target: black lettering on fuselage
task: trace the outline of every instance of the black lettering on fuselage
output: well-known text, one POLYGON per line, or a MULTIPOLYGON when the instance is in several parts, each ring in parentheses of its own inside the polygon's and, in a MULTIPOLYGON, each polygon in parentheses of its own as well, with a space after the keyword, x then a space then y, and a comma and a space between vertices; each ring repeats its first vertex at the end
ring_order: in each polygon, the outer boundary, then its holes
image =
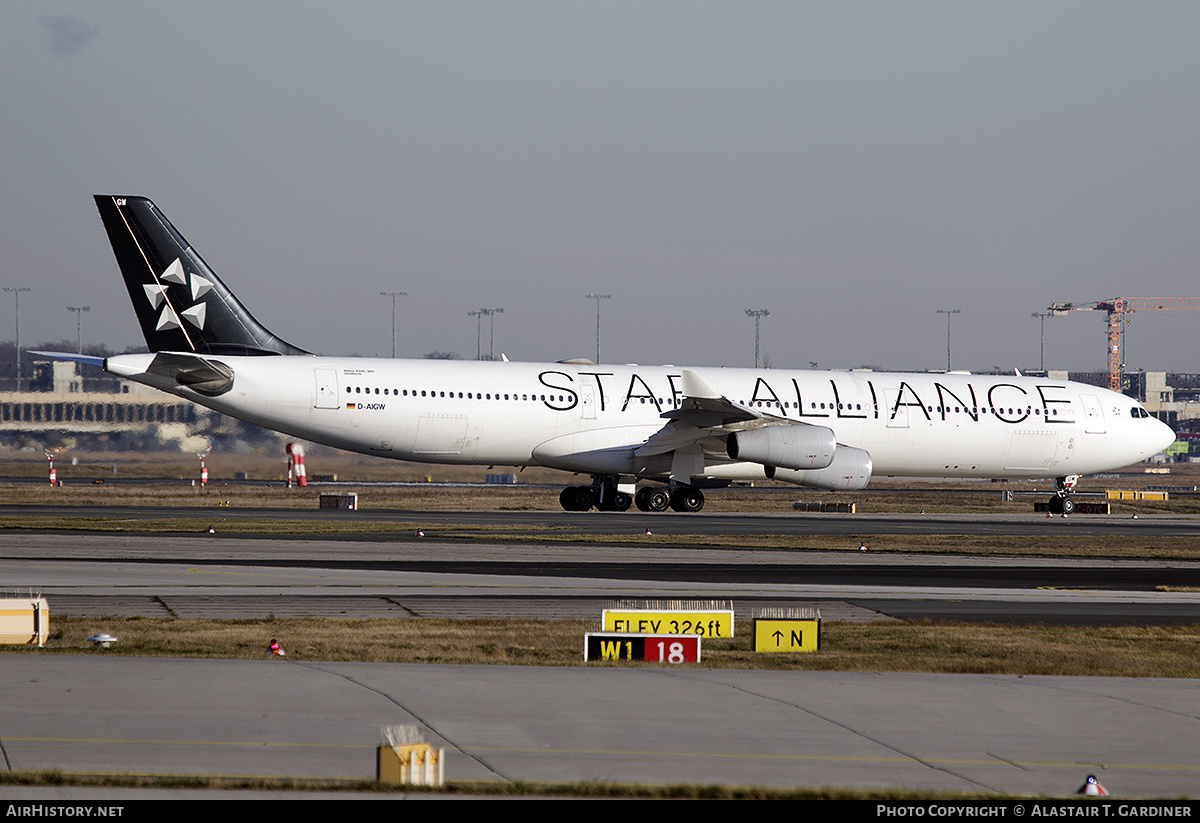
POLYGON ((947 395, 955 400, 972 419, 977 422, 979 418, 976 398, 973 386, 967 383, 968 390, 970 391, 971 401, 969 405, 962 400, 959 396, 940 383, 934 382, 938 393, 938 401, 942 420, 945 421, 948 408, 945 398, 947 395))
POLYGON ((767 403, 770 407, 782 412, 782 403, 777 395, 769 384, 763 378, 757 377, 750 401, 752 407, 754 403, 759 401, 767 403), (762 392, 760 397, 760 388, 761 386, 762 392))
MULTIPOLYGON (((830 383, 833 391, 834 399, 834 404, 837 410, 837 418, 855 418, 864 419, 868 416, 865 414, 855 414, 843 413, 843 404, 835 381, 830 378, 830 383)), ((847 413, 850 408, 850 403, 845 403, 847 413)))
POLYGON ((621 411, 625 411, 632 399, 650 400, 661 415, 662 410, 658 400, 640 375, 635 373, 631 375, 629 387, 621 411), (645 392, 644 394, 635 394, 635 385, 639 384, 645 392))
POLYGON ((671 392, 672 404, 672 408, 679 408, 680 404, 680 399, 683 395, 681 388, 677 385, 676 381, 681 379, 681 375, 669 374, 667 377, 671 392))
MULTIPOLYGON (((988 406, 992 407, 996 418, 1006 423, 1020 423, 1029 417, 1028 410, 1018 405, 1013 409, 1002 407, 996 402, 995 395, 998 389, 1007 388, 1015 389, 1022 395, 1027 396, 1027 392, 1019 386, 1014 384, 1000 383, 992 386, 988 392, 988 406)), ((1025 403, 1023 397, 1017 403, 1025 403)))
POLYGON ((578 396, 574 389, 567 386, 561 386, 547 380, 547 375, 555 375, 562 376, 568 384, 574 381, 568 373, 557 371, 542 371, 538 377, 542 385, 552 390, 566 392, 569 396, 567 401, 556 400, 555 395, 550 395, 550 399, 543 401, 548 408, 559 411, 568 411, 575 408, 579 401, 578 396))
POLYGON ((931 421, 932 419, 924 404, 914 390, 904 381, 902 381, 897 395, 896 403, 890 412, 890 419, 895 419, 900 407, 904 406, 909 407, 916 407, 920 409, 927 420, 931 421), (913 400, 905 402, 905 393, 906 389, 911 395, 913 400))
POLYGON ((1037 385, 1036 387, 1042 402, 1044 420, 1048 423, 1064 423, 1071 422, 1068 415, 1059 416, 1052 414, 1050 404, 1064 404, 1069 408, 1071 405, 1071 399, 1056 399, 1047 397, 1047 391, 1065 391, 1065 387, 1054 385, 1037 385))
POLYGON ((872 404, 874 411, 874 418, 879 419, 879 405, 877 396, 872 381, 868 380, 867 384, 870 390, 872 399, 872 404))
MULTIPOLYGON (((828 417, 829 415, 825 413, 818 413, 814 411, 813 413, 806 413, 800 389, 797 379, 792 378, 792 382, 794 387, 797 400, 798 417, 828 417)), ((815 402, 813 406, 815 409, 815 402)))

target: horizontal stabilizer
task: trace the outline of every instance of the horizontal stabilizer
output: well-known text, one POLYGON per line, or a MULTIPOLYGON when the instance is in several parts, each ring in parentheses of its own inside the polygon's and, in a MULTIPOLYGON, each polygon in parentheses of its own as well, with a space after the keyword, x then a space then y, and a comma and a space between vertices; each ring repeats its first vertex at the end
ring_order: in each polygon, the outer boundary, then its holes
POLYGON ((105 358, 72 353, 37 351, 29 351, 30 354, 51 358, 56 360, 72 362, 95 366, 103 369, 105 365, 105 358))

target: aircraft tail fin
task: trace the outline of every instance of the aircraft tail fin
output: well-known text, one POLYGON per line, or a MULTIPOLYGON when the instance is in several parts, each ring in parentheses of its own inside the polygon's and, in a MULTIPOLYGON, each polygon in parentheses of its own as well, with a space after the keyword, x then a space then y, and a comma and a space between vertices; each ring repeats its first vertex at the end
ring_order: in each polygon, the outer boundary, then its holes
POLYGON ((95 200, 120 268, 149 350, 225 355, 300 355, 309 353, 287 343, 262 326, 238 300, 149 199, 133 196, 95 195, 95 200))

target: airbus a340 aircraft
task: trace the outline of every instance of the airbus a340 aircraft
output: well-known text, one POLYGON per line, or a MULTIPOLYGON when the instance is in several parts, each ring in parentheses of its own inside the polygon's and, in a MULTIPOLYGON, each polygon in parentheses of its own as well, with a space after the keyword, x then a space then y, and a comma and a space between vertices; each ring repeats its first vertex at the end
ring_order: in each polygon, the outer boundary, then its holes
POLYGON ((1076 476, 1139 462, 1170 445, 1173 432, 1128 397, 1093 386, 1052 379, 995 375, 796 371, 594 364, 583 359, 549 363, 435 361, 314 356, 280 339, 258 323, 151 201, 135 196, 95 196, 150 352, 101 358, 54 353, 56 357, 84 362, 264 427, 351 451, 408 461, 515 466, 538 465, 591 476, 591 483, 566 487, 559 498, 567 511, 600 510, 700 511, 704 491, 733 481, 771 478, 829 491, 862 489, 874 475, 1016 478, 1056 477, 1058 490, 1051 509, 1069 514, 1076 476))

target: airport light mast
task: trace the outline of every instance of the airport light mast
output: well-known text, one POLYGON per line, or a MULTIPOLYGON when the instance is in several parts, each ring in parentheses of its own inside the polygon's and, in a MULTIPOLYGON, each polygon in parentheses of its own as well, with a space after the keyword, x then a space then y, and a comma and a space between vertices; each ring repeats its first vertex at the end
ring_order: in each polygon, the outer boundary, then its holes
POLYGON ((395 359, 396 355, 396 296, 407 296, 407 292, 392 292, 382 291, 380 296, 390 296, 392 304, 392 358, 395 359))
POLYGON ((19 312, 19 298, 21 293, 31 291, 31 287, 3 287, 3 291, 14 295, 15 301, 15 324, 16 374, 16 388, 19 393, 21 390, 21 368, 19 312))
POLYGON ((1034 312, 1030 316, 1040 319, 1041 332, 1040 343, 1040 371, 1045 372, 1044 357, 1044 326, 1045 318, 1053 316, 1052 312, 1034 312))
POLYGON ((83 306, 79 307, 73 306, 66 307, 71 311, 76 312, 77 318, 77 353, 82 354, 81 339, 81 313, 90 311, 90 306, 83 306))
POLYGON ((468 312, 468 316, 477 317, 477 360, 481 360, 481 320, 483 316, 488 316, 490 323, 490 339, 489 360, 494 360, 494 314, 503 313, 504 308, 480 308, 482 309, 468 312))
POLYGON ((961 313, 961 309, 945 310, 938 309, 937 313, 946 314, 947 318, 947 371, 951 371, 951 315, 961 313))
POLYGON ((596 357, 594 362, 598 365, 600 361, 601 345, 600 301, 606 299, 611 299, 611 295, 605 294, 589 294, 584 297, 596 300, 596 357))
POLYGON ((769 316, 769 312, 766 308, 756 310, 746 309, 747 316, 753 317, 755 322, 755 368, 760 368, 760 318, 769 316))

